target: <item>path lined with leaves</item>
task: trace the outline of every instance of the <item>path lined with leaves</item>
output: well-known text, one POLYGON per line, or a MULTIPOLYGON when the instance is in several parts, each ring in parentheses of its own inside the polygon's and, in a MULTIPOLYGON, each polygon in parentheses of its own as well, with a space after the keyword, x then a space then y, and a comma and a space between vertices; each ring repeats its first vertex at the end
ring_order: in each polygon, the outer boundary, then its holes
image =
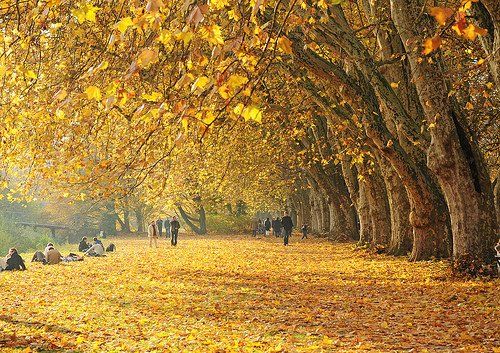
POLYGON ((285 248, 276 239, 228 238, 199 238, 183 236, 177 248, 171 248, 165 240, 161 241, 159 249, 148 250, 146 240, 114 240, 119 251, 104 258, 89 258, 83 262, 48 266, 29 264, 28 272, 0 273, 1 302, 0 311, 0 352, 12 351, 139 352, 390 352, 396 351, 439 352, 500 352, 498 280, 486 283, 450 281, 445 263, 427 263, 409 264, 403 259, 376 257, 360 252, 353 252, 352 244, 333 244, 319 240, 308 240, 299 244, 297 237, 292 237, 292 246, 285 248))

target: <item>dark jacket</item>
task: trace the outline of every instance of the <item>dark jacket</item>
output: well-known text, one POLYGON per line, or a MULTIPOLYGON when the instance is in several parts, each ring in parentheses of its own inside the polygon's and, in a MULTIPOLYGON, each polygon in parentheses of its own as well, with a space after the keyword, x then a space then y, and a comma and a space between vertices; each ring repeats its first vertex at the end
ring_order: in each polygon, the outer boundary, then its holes
POLYGON ((292 220, 290 216, 284 216, 281 221, 283 228, 287 230, 291 230, 293 227, 294 226, 292 220))
POLYGON ((16 252, 11 255, 11 257, 7 259, 7 265, 5 269, 6 270, 26 270, 26 268, 23 260, 21 256, 16 252))
POLYGON ((180 228, 180 223, 176 220, 174 220, 170 222, 170 226, 173 231, 174 229, 177 230, 180 228))
POLYGON ((268 219, 267 218, 264 224, 266 231, 269 231, 271 228, 271 221, 268 219))
POLYGON ((80 252, 84 252, 90 248, 90 244, 88 244, 85 240, 81 240, 79 244, 79 248, 78 248, 80 252))
POLYGON ((161 231, 163 227, 163 221, 160 219, 156 221, 156 224, 159 231, 161 231))
POLYGON ((272 228, 276 230, 280 230, 282 226, 281 221, 278 219, 272 221, 272 228))

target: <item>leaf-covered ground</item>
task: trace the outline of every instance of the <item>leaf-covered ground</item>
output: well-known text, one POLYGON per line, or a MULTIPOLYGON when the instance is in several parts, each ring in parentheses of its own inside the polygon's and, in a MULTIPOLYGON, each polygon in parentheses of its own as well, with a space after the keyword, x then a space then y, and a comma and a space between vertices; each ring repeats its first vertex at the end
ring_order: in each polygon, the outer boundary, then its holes
POLYGON ((104 258, 88 258, 83 262, 48 266, 29 264, 28 272, 0 273, 1 302, 0 310, 0 351, 151 352, 418 352, 500 352, 499 280, 488 282, 449 280, 445 262, 409 264, 405 260, 354 252, 352 244, 333 244, 320 240, 300 241, 293 236, 291 247, 284 248, 276 239, 234 238, 199 238, 182 236, 176 249, 171 247, 163 239, 159 249, 150 250, 145 239, 115 240, 119 251, 104 258))

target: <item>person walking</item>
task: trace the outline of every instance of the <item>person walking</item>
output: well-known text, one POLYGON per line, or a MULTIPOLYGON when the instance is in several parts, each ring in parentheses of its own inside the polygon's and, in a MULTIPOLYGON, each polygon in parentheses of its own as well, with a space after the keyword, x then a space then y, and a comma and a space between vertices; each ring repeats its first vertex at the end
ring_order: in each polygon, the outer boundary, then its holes
POLYGON ((156 248, 158 248, 158 245, 157 241, 159 232, 158 231, 156 221, 152 220, 154 221, 151 221, 148 227, 149 247, 151 248, 154 242, 156 248))
POLYGON ((278 216, 274 222, 273 220, 273 230, 274 232, 276 237, 280 237, 281 235, 282 225, 281 220, 278 216))
POLYGON ((259 223, 257 219, 253 219, 252 222, 252 236, 255 237, 256 237, 257 233, 258 233, 259 223))
POLYGON ((265 230, 265 234, 266 236, 270 235, 271 226, 271 222, 269 218, 270 217, 267 217, 264 223, 265 230))
POLYGON ((165 229, 166 237, 169 238, 171 237, 171 222, 169 218, 168 217, 164 220, 163 225, 165 229))
POLYGON ((294 226, 291 217, 285 211, 284 216, 281 221, 283 229, 284 229, 284 244, 286 247, 289 243, 289 238, 291 234, 293 226, 294 226))
POLYGON ((158 228, 158 233, 159 237, 162 237, 163 221, 162 219, 158 219, 156 222, 157 230, 158 228))
POLYGON ((302 238, 300 239, 307 239, 308 229, 308 225, 304 223, 301 228, 302 234, 302 238))
POLYGON ((170 221, 171 231, 171 244, 172 246, 176 246, 177 244, 178 232, 180 227, 180 223, 178 221, 175 216, 174 216, 171 222, 170 221))

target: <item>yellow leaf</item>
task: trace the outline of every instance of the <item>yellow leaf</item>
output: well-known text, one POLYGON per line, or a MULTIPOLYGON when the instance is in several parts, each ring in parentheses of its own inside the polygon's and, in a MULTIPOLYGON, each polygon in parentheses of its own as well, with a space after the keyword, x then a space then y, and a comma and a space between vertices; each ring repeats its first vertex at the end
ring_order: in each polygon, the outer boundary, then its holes
POLYGON ((137 65, 141 68, 146 68, 150 66, 152 64, 157 62, 158 61, 158 57, 159 55, 157 49, 152 49, 146 48, 141 51, 141 52, 138 57, 137 61, 137 65))
POLYGON ((183 128, 186 134, 188 131, 188 120, 187 118, 183 118, 181 121, 182 128, 183 128))
POLYGON ((385 321, 384 320, 381 324, 381 327, 387 329, 389 326, 387 322, 385 321))
POLYGON ((445 7, 433 7, 430 9, 430 13, 436 20, 441 26, 445 25, 447 20, 452 16, 454 12, 451 8, 445 7))
POLYGON ((476 26, 472 24, 469 24, 462 32, 465 38, 470 40, 474 40, 476 39, 478 35, 483 36, 487 34, 487 30, 476 26))
POLYGON ((283 36, 278 39, 278 48, 287 54, 292 54, 292 45, 291 41, 287 38, 283 36))
POLYGON ((466 109, 468 110, 472 110, 474 107, 472 103, 471 102, 467 102, 465 106, 466 109))
POLYGON ((399 82, 392 82, 391 81, 390 86, 395 89, 399 87, 399 82))
POLYGON ((200 28, 200 34, 202 38, 215 45, 224 44, 224 39, 222 35, 221 28, 221 27, 215 24, 214 25, 206 26, 200 28))
POLYGON ((175 34, 176 41, 177 40, 182 40, 186 46, 191 41, 193 36, 193 32, 187 30, 185 31, 180 31, 175 34))
POLYGON ((25 76, 28 78, 32 79, 36 79, 37 77, 36 73, 32 70, 28 70, 27 72, 26 70, 25 76))
POLYGON ((210 82, 210 80, 209 78, 205 76, 202 76, 195 80, 191 88, 191 91, 193 91, 199 88, 200 89, 202 90, 207 87, 207 86, 210 82))
POLYGON ((85 91, 85 92, 87 95, 88 99, 102 100, 101 99, 101 92, 99 88, 95 86, 89 86, 85 91))
POLYGON ((128 28, 134 25, 133 21, 132 21, 131 17, 124 17, 126 18, 122 18, 114 27, 120 31, 123 35, 127 30, 128 28))
POLYGON ((152 102, 157 102, 162 98, 162 94, 158 92, 153 92, 150 94, 142 94, 142 96, 141 97, 146 100, 152 102))
POLYGON ((442 40, 440 36, 434 36, 436 37, 426 39, 424 43, 424 47, 423 54, 426 55, 430 54, 432 52, 438 48, 439 48, 442 43, 442 40))

